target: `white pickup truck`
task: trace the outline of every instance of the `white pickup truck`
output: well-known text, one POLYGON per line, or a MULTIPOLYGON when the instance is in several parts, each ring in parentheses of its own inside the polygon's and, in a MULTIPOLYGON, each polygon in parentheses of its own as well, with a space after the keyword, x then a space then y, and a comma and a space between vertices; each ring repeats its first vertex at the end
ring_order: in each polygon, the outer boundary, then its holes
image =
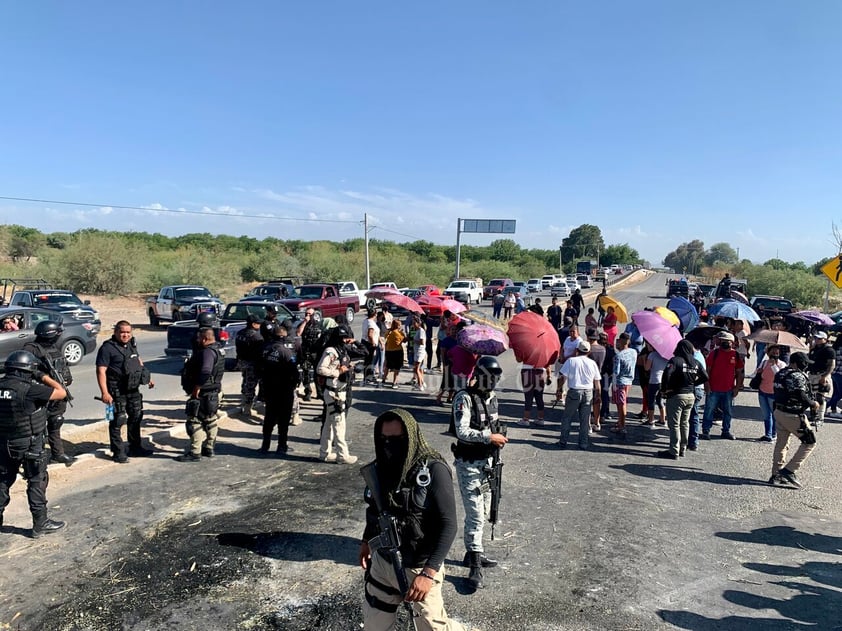
POLYGON ((482 285, 478 285, 476 281, 468 280, 453 280, 444 291, 444 295, 453 297, 459 301, 459 294, 463 295, 467 303, 480 304, 483 293, 482 285))

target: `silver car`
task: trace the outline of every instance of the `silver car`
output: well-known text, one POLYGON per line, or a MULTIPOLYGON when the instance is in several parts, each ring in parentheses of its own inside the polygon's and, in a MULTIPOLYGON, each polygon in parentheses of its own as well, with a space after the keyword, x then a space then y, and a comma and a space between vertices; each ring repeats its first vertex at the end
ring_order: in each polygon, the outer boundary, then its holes
POLYGON ((60 347, 68 364, 72 366, 81 362, 85 355, 96 351, 97 335, 100 329, 100 322, 81 321, 71 317, 63 317, 60 313, 44 309, 24 307, 0 307, 0 323, 8 319, 12 321, 17 330, 4 330, 0 327, 0 362, 4 361, 14 351, 21 350, 26 343, 35 341, 35 328, 42 321, 49 320, 61 323, 63 332, 57 343, 60 347))

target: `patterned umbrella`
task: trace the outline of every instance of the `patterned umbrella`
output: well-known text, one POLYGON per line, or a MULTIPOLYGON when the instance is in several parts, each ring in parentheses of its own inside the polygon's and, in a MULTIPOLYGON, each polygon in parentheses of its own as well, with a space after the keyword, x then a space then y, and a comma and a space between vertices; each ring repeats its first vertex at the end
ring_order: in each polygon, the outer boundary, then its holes
POLYGON ((831 326, 836 323, 827 315, 816 310, 803 310, 790 314, 792 317, 796 317, 818 325, 827 326, 831 326))
POLYGON ((758 321, 762 319, 752 308, 734 299, 725 298, 719 300, 715 303, 708 306, 707 310, 709 315, 725 317, 747 321, 758 321))
POLYGON ((509 340, 507 334, 497 329, 486 325, 478 324, 474 324, 466 327, 458 333, 456 339, 458 344, 464 348, 476 354, 497 356, 505 352, 509 347, 509 340))
POLYGON ((639 311, 632 314, 632 319, 639 329, 642 336, 660 355, 666 359, 672 358, 677 344, 682 338, 681 334, 676 326, 672 325, 656 312, 650 311, 639 311))
POLYGON ((542 368, 552 364, 558 359, 560 352, 560 343, 557 332, 551 323, 546 319, 531 311, 525 311, 516 315, 509 321, 508 328, 509 342, 517 361, 542 368))

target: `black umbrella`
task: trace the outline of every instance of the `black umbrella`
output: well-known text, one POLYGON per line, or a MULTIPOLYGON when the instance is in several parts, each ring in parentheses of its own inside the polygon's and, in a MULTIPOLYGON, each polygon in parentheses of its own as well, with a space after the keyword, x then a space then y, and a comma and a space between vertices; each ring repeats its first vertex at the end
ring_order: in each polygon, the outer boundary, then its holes
POLYGON ((710 340, 719 333, 727 331, 724 327, 714 326, 698 326, 685 335, 685 339, 691 342, 695 348, 700 349, 704 347, 710 340))

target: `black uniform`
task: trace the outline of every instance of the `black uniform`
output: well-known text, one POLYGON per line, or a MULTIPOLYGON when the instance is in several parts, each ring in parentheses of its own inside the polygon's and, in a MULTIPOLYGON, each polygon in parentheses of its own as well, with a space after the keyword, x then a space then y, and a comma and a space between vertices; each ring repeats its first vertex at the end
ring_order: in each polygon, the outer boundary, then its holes
MULTIPOLYGON (((310 320, 305 326, 301 334, 301 353, 300 360, 302 371, 301 377, 304 388, 304 400, 310 400, 311 396, 310 384, 313 380, 311 373, 315 374, 315 369, 320 357, 319 341, 322 335, 323 330, 320 324, 314 320, 310 320)), ((317 398, 322 399, 321 387, 318 379, 315 379, 316 392, 317 398)))
POLYGON ((245 408, 250 408, 254 402, 257 384, 257 365, 261 359, 261 355, 264 341, 258 329, 253 328, 251 324, 247 324, 245 328, 238 332, 235 338, 236 353, 242 377, 241 387, 242 403, 245 408))
POLYGON ((0 381, 0 525, 3 511, 10 501, 9 489, 14 483, 19 471, 23 467, 23 476, 27 483, 27 498, 35 527, 47 521, 47 503, 46 492, 49 479, 47 469, 48 459, 44 441, 47 419, 46 406, 53 392, 51 387, 34 382, 29 375, 6 374, 0 381))
MULTIPOLYGON (((65 386, 72 385, 73 378, 61 349, 57 347, 54 340, 40 340, 36 338, 35 342, 28 343, 21 349, 30 352, 39 360, 39 370, 54 377, 53 370, 60 375, 65 386)), ((47 433, 52 460, 63 461, 64 451, 61 435, 61 428, 64 422, 64 415, 67 409, 68 400, 66 398, 61 400, 48 402, 46 410, 47 418, 47 433)))
POLYGON ((101 345, 96 360, 96 367, 106 366, 106 382, 107 390, 114 400, 114 418, 109 423, 110 448, 115 459, 125 461, 126 453, 122 438, 122 426, 127 424, 128 455, 142 455, 146 453, 141 444, 141 433, 140 429, 143 416, 143 401, 139 388, 141 384, 149 383, 149 373, 142 367, 134 337, 125 345, 111 337, 101 345))
POLYGON ((207 347, 195 342, 193 352, 185 367, 186 376, 184 389, 189 389, 191 394, 198 386, 199 390, 198 398, 192 398, 188 401, 186 429, 191 441, 190 454, 195 458, 201 456, 212 457, 218 429, 217 425, 221 386, 224 373, 224 356, 217 346, 217 342, 207 347))
POLYGON ((285 453, 289 451, 288 440, 288 432, 294 403, 295 391, 300 381, 297 363, 297 351, 295 339, 287 337, 280 337, 269 342, 264 346, 260 367, 261 389, 264 394, 266 407, 263 426, 263 440, 260 452, 268 453, 274 428, 278 426, 278 453, 285 453))

